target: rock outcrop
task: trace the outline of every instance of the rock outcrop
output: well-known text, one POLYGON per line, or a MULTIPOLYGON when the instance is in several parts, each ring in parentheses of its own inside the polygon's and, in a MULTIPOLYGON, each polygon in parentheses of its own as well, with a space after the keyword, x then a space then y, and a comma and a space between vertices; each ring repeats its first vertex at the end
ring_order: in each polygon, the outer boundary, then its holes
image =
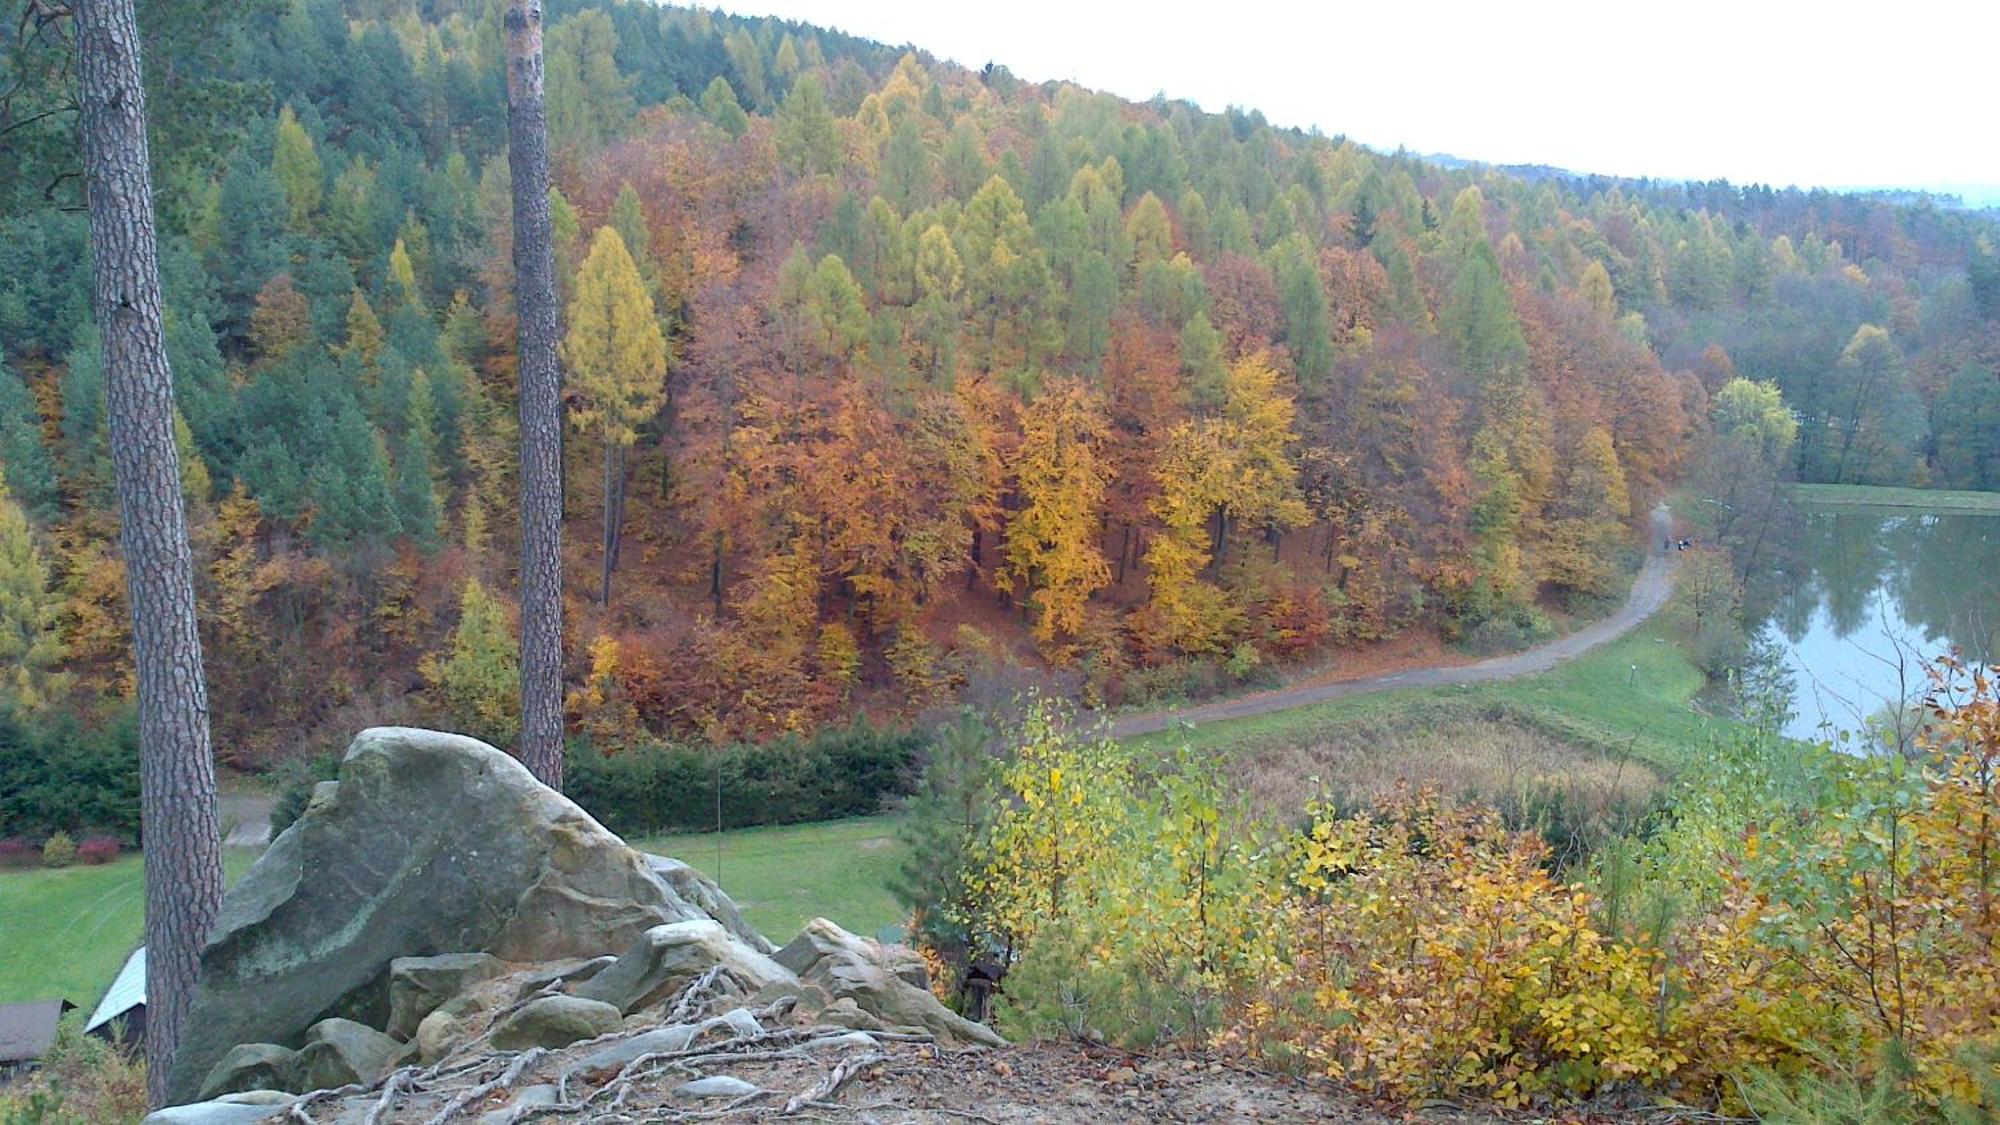
POLYGON ((627 1014, 663 999, 717 964, 736 974, 751 990, 794 980, 794 974, 767 956, 737 940, 716 921, 701 919, 655 927, 647 931, 613 963, 576 989, 577 995, 611 1003, 627 1014))
POLYGON ((426 1017, 471 985, 500 974, 506 965, 488 953, 457 953, 426 957, 402 957, 391 961, 389 983, 389 1019, 385 1030, 398 1040, 409 1040, 426 1017))
POLYGON ((641 854, 652 871, 666 882, 686 901, 704 911, 733 936, 761 953, 769 954, 776 948, 744 920, 734 903, 712 880, 680 860, 648 853, 641 854))
POLYGON ((287 1091, 298 1083, 297 1052, 274 1044, 251 1043, 235 1046, 218 1061, 205 1078, 198 1096, 204 1100, 254 1090, 287 1091))
POLYGON ((812 920, 793 941, 775 954, 773 960, 793 972, 801 982, 819 987, 836 1001, 846 1001, 889 1026, 916 1027, 929 1032, 947 1044, 962 1043, 998 1046, 1005 1041, 984 1025, 963 1018, 942 1005, 928 990, 904 976, 915 973, 921 982, 921 960, 912 965, 910 952, 858 937, 823 918, 812 920))
POLYGON ((535 1047, 555 1049, 607 1034, 620 1028, 622 1015, 617 1008, 604 1002, 575 996, 553 995, 533 1000, 500 1021, 493 1030, 491 1041, 497 1050, 517 1051, 535 1047))
POLYGON ((646 860, 567 799, 538 783, 517 760, 473 738, 408 728, 375 728, 357 735, 344 758, 337 786, 322 791, 228 894, 202 964, 197 993, 169 1086, 174 1099, 192 1098, 213 1065, 232 1047, 249 1041, 294 1045, 314 1022, 336 1014, 380 1026, 389 1019, 388 971, 395 958, 481 951, 510 961, 539 961, 619 952, 655 925, 710 917, 652 871, 646 860))
MULTIPOLYGON (((441 1073, 465 1087, 488 1068, 533 1063, 556 1082, 598 1081, 640 1058, 696 1059, 709 1043, 796 1044, 801 1052, 775 1054, 849 1078, 882 1046, 868 1031, 899 1043, 999 1044, 993 1032, 950 1013, 926 988, 924 961, 909 950, 862 939, 821 918, 780 951, 748 925, 721 889, 684 863, 636 852, 502 753, 470 738, 403 728, 365 730, 350 747, 338 782, 320 787, 304 814, 226 896, 170 1083, 175 1099, 210 1098, 159 1121, 236 1121, 291 1103, 293 1110, 356 1096, 439 1106, 441 1073)), ((676 1082, 663 1097, 758 1100, 771 1089, 668 1061, 676 1082)), ((508 1111, 525 1110, 535 1086, 523 1087, 508 1111)))
POLYGON ((400 1059, 406 1051, 402 1045, 384 1033, 354 1021, 340 1018, 329 1018, 314 1025, 307 1033, 305 1046, 298 1051, 295 1063, 300 1089, 331 1088, 358 1082, 370 1081, 400 1059))

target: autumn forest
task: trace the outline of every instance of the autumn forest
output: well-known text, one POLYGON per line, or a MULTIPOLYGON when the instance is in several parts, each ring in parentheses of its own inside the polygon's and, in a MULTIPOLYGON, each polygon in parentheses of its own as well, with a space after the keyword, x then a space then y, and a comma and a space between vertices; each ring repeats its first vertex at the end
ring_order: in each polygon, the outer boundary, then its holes
MULTIPOLYGON (((563 388, 569 733, 595 742, 751 740, 867 713, 906 716, 959 696, 1044 681, 1097 708, 1182 698, 1412 635, 1489 650, 1522 644, 1622 599, 1649 511, 1726 439, 1716 402, 1797 413, 1797 441, 1740 450, 1730 478, 2000 488, 2000 261, 1980 220, 1933 199, 1585 178, 1437 163, 1163 99, 1138 105, 1066 84, 1035 85, 799 25, 621 0, 548 4, 547 87, 563 388)), ((507 744, 517 725, 515 324, 500 4, 478 0, 142 4, 152 92, 167 339, 219 756, 247 768, 385 720, 433 720, 507 744)), ((62 54, 0 31, 24 87, 0 184, 0 652, 18 705, 109 716, 132 690, 100 342, 90 321, 86 228, 66 134, 35 124, 31 93, 59 97, 62 54)))

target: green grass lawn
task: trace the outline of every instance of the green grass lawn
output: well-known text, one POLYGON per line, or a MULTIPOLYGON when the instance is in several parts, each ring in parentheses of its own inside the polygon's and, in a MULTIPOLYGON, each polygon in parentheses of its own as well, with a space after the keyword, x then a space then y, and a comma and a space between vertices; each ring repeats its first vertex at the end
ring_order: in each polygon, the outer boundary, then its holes
MULTIPOLYGON (((0 1003, 61 996, 89 1010, 143 937, 143 862, 139 855, 128 855, 108 865, 0 872, 0 1003)), ((721 882, 758 929, 781 945, 814 916, 825 915, 853 932, 869 935, 900 922, 903 912, 886 886, 902 854, 894 838, 895 818, 885 816, 792 826, 731 831, 721 835, 721 882)), ((635 840, 635 846, 681 859, 710 875, 718 871, 716 834, 635 840)), ((256 858, 253 849, 225 850, 225 875, 232 883, 256 858)))
MULTIPOLYGON (((106 865, 0 872, 0 1003, 55 997, 66 998, 87 1010, 93 1007, 144 934, 143 860, 134 853, 106 865)), ((248 849, 225 849, 225 877, 231 883, 249 867, 255 853, 248 849)))
POLYGON ((1454 712, 1490 703, 1518 718, 1584 744, 1632 754, 1671 772, 1684 758, 1686 751, 1730 724, 1698 713, 1689 704, 1703 685, 1703 677, 1656 622, 1648 622, 1622 637, 1541 674, 1497 683, 1384 692, 1241 719, 1200 724, 1193 730, 1154 733, 1133 740, 1141 745, 1166 746, 1184 739, 1193 747, 1224 752, 1298 737, 1356 721, 1398 717, 1411 724, 1422 724, 1426 707, 1444 706, 1454 712))
POLYGON ((901 849, 894 836, 896 818, 881 816, 836 821, 638 840, 633 843, 644 850, 677 858, 715 878, 744 912, 748 921, 773 941, 783 945, 814 916, 825 916, 854 933, 869 936, 901 922, 904 912, 886 886, 901 860, 901 849))
POLYGON ((1900 487, 1829 484, 1798 484, 1795 489, 1800 500, 1816 505, 1901 508, 1919 508, 1942 512, 2000 514, 2000 492, 1937 490, 1900 487))

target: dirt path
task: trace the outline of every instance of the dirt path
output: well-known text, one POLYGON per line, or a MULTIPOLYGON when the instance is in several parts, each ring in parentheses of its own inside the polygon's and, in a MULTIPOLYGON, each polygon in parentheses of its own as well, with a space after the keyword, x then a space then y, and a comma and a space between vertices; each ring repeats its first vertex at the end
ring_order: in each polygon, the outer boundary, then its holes
POLYGON ((229 830, 223 844, 234 847, 264 847, 271 839, 271 816, 276 799, 267 795, 248 793, 226 793, 218 796, 218 811, 220 822, 229 830))
POLYGON ((1659 609, 1669 596, 1676 555, 1659 547, 1671 534, 1672 518, 1666 504, 1654 508, 1646 558, 1624 606, 1610 616, 1542 646, 1466 665, 1420 668, 1374 678, 1287 688, 1195 706, 1126 716, 1111 723, 1113 737, 1125 737, 1163 730, 1183 721, 1195 724, 1266 714, 1354 696, 1401 689, 1483 683, 1547 671, 1562 662, 1625 634, 1659 609))

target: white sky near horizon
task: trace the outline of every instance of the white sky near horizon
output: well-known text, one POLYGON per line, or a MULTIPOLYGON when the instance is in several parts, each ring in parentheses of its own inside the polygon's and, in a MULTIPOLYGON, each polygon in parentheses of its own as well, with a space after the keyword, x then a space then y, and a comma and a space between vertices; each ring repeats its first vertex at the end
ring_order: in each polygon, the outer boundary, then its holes
POLYGON ((1992 112, 2000 62, 2000 1, 1904 0, 1893 5, 1759 0, 1692 0, 1647 4, 1602 0, 1541 0, 1537 2, 1321 3, 1245 0, 1230 4, 1057 2, 1050 0, 724 0, 725 10, 805 21, 897 45, 909 44, 976 69, 993 60, 1027 81, 1070 80, 1139 101, 1161 92, 1218 111, 1230 104, 1261 110, 1273 123, 1343 134, 1377 149, 1407 148, 1489 162, 1549 164, 1580 172, 1813 187, 1985 188, 1967 195, 2000 199, 2000 152, 1992 112))

